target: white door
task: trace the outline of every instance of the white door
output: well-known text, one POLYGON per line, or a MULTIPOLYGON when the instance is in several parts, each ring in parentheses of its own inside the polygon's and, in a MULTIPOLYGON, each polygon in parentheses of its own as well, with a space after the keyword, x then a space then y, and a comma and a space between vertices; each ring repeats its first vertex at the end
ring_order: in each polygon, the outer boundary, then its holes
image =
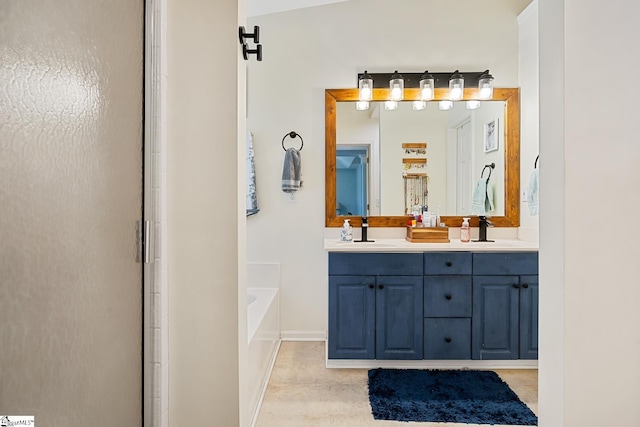
POLYGON ((457 173, 456 182, 457 187, 456 190, 457 200, 456 215, 469 215, 471 211, 472 191, 473 193, 472 164, 473 153, 472 146, 471 123, 472 122, 468 121, 457 128, 457 165, 456 169, 457 173))
POLYGON ((36 425, 73 427, 98 426, 142 426, 142 269, 136 261, 135 223, 142 215, 143 67, 144 4, 142 0, 112 0, 105 2, 78 0, 1 0, 0 13, 0 415, 35 415, 36 425))

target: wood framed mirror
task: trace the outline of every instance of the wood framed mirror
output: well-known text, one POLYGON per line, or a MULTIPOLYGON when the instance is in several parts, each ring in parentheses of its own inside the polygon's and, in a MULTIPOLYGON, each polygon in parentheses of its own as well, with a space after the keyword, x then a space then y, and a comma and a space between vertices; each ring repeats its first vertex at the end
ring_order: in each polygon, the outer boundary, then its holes
MULTIPOLYGON (((503 115, 500 119, 499 135, 501 139, 504 170, 496 175, 502 177, 497 188, 501 188, 498 197, 503 197, 503 211, 495 215, 488 215, 491 222, 497 227, 519 227, 520 212, 520 109, 518 88, 495 88, 492 101, 503 101, 503 115)), ((361 216, 367 216, 369 225, 373 227, 405 227, 407 223, 407 214, 399 214, 361 215, 341 214, 337 208, 337 103, 349 103, 349 108, 356 109, 355 104, 358 100, 358 89, 325 89, 325 227, 340 227, 348 217, 353 226, 361 226, 361 216)), ((471 226, 478 226, 478 216, 471 214, 459 215, 443 214, 440 221, 451 227, 460 227, 463 216, 471 217, 471 226)), ((377 89, 373 90, 373 102, 388 100, 389 89, 377 89)), ((427 102, 435 105, 441 100, 447 100, 448 89, 436 88, 434 100, 427 102)), ((419 88, 407 88, 403 103, 419 99, 419 88)), ((463 101, 477 99, 477 88, 465 88, 463 101)), ((477 145, 483 141, 473 141, 477 145)))

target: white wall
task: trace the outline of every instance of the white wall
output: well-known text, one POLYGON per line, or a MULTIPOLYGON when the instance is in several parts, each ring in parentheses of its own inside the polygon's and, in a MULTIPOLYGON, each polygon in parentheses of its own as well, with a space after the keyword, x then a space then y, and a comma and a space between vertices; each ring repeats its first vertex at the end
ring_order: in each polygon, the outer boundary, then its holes
POLYGON ((538 0, 534 0, 518 17, 519 27, 519 79, 521 90, 520 96, 521 108, 521 168, 520 172, 521 188, 521 219, 520 238, 526 240, 538 240, 539 216, 530 214, 525 193, 536 158, 539 153, 539 90, 538 15, 538 0))
POLYGON ((264 54, 263 62, 250 62, 248 73, 248 125, 254 136, 258 196, 261 212, 247 219, 248 260, 254 262, 280 262, 282 267, 281 301, 283 337, 307 336, 324 337, 327 317, 327 255, 323 249, 324 223, 324 89, 356 87, 357 72, 416 71, 480 70, 491 69, 497 86, 512 87, 518 86, 518 31, 517 16, 529 1, 489 0, 481 2, 434 0, 405 0, 392 2, 398 13, 394 18, 388 0, 352 0, 347 2, 252 18, 248 25, 260 25, 264 54), (300 133, 305 141, 302 157, 304 185, 294 202, 280 190, 283 154, 281 139, 292 130, 300 133))
POLYGON ((244 149, 244 67, 239 60, 238 27, 242 13, 236 0, 205 2, 198 0, 169 0, 167 11, 167 149, 168 218, 169 350, 169 421, 171 426, 202 425, 236 426, 247 425, 247 411, 242 411, 244 402, 240 395, 246 391, 240 387, 240 367, 246 358, 239 346, 239 335, 246 344, 246 323, 239 323, 238 318, 247 316, 244 295, 239 308, 238 295, 246 292, 245 276, 246 259, 243 254, 244 239, 244 182, 238 178, 238 164, 245 164, 244 149))
POLYGON ((635 0, 619 0, 614 7, 601 0, 540 0, 540 144, 541 160, 540 273, 540 306, 544 308, 540 316, 540 427, 567 427, 636 426, 640 419, 638 400, 640 393, 640 323, 638 269, 637 227, 633 226, 640 208, 640 192, 635 190, 640 182, 640 154, 636 123, 640 115, 636 99, 624 91, 613 90, 614 82, 603 82, 605 89, 592 92, 593 82, 618 70, 632 76, 640 72, 640 51, 637 47, 637 18, 640 14, 640 4, 635 0), (621 222, 622 227, 610 227, 610 222, 621 222), (615 206, 615 212, 606 212, 609 206, 615 206))

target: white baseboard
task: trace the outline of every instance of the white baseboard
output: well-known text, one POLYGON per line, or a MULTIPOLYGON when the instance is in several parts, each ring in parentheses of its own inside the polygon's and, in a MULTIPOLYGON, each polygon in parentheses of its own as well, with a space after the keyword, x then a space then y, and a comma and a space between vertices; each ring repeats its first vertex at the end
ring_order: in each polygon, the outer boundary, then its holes
POLYGON ((351 368, 370 369, 377 368, 400 369, 538 369, 538 360, 366 360, 326 359, 326 368, 351 368))
POLYGON ((281 331, 281 339, 284 341, 322 341, 326 340, 326 331, 302 331, 291 330, 287 331, 281 331))

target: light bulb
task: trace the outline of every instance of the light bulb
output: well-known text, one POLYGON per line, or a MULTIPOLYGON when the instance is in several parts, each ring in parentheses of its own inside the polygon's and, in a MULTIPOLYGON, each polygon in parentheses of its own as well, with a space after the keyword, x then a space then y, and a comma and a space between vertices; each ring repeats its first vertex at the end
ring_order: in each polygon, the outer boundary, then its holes
POLYGON ((368 87, 362 87, 360 90, 360 96, 361 100, 366 101, 371 100, 372 96, 371 89, 368 87))
POLYGON ((443 100, 439 102, 439 109, 442 110, 449 110, 453 108, 453 102, 448 100, 443 100))
POLYGON ((421 92, 421 99, 427 101, 425 100, 429 100, 433 99, 434 96, 433 91, 431 88, 432 87, 424 87, 421 92))
POLYGON ((453 86, 450 90, 450 94, 449 98, 452 100, 458 100, 462 99, 462 95, 463 91, 460 85, 453 85, 453 86))
POLYGON ((398 85, 394 85, 391 90, 391 100, 396 101, 402 100, 402 90, 400 86, 398 85))
POLYGON ((389 82, 390 96, 390 100, 395 101, 399 101, 403 100, 404 96, 404 80, 400 73, 399 75, 397 69, 392 76, 389 82))
POLYGON ((424 101, 413 101, 412 106, 414 111, 415 110, 424 110, 426 107, 426 102, 424 101))
POLYGON ((483 86, 479 91, 479 96, 477 96, 481 99, 492 99, 493 89, 491 86, 483 86))
POLYGON ((480 106, 480 101, 476 100, 468 100, 466 104, 466 108, 470 110, 478 109, 480 106))
POLYGON ((462 100, 464 93, 464 78, 457 69, 452 75, 449 81, 449 99, 453 101, 462 100))

